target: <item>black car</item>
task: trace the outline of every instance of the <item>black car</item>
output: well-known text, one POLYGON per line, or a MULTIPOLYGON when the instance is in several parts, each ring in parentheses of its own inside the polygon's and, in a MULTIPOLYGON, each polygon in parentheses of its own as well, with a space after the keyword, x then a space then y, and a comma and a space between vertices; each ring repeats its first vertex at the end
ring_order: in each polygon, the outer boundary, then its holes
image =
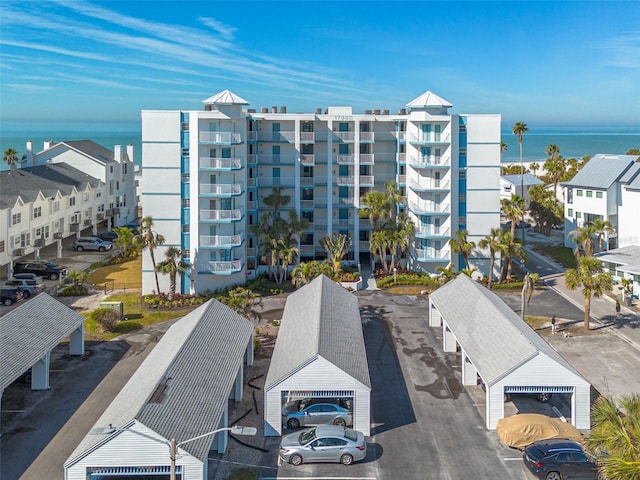
POLYGON ((6 286, 2 286, 0 289, 0 300, 3 305, 9 306, 23 298, 20 289, 14 287, 6 286))
POLYGON ((565 439, 549 439, 536 442, 526 447, 523 453, 523 459, 525 466, 535 479, 546 480, 598 480, 597 466, 587 455, 579 443, 565 439))
POLYGON ((32 273, 44 278, 47 278, 52 280, 56 280, 61 276, 66 276, 67 272, 67 268, 64 266, 59 266, 50 262, 44 261, 19 261, 14 264, 14 273, 32 273))
POLYGON ((113 231, 108 231, 106 232, 100 233, 98 237, 102 240, 110 241, 111 242, 115 241, 118 237, 118 235, 113 231))

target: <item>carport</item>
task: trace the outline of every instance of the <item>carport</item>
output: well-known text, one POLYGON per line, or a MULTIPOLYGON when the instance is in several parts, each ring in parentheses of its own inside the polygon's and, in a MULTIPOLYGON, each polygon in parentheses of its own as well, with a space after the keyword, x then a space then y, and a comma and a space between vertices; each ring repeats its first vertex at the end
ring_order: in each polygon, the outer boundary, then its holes
POLYGON ((265 436, 276 436, 282 433, 282 406, 287 401, 311 397, 318 398, 340 398, 350 401, 353 418, 353 428, 362 432, 367 437, 370 433, 370 393, 371 389, 366 352, 357 298, 341 286, 325 276, 320 276, 288 297, 265 384, 265 436))
POLYGON ((171 326, 75 450, 64 465, 66 480, 129 478, 168 478, 170 467, 169 441, 174 438, 179 442, 195 439, 177 448, 176 471, 180 480, 204 480, 208 478, 207 459, 211 450, 221 454, 225 452, 228 439, 227 431, 211 435, 204 434, 229 426, 229 400, 240 401, 243 395, 244 365, 253 365, 253 324, 220 302, 212 299, 171 326))
POLYGON ((0 402, 4 391, 3 390, 31 368, 31 390, 45 390, 49 388, 50 352, 65 339, 69 338, 69 355, 84 355, 84 317, 45 293, 41 293, 26 301, 0 318, 0 402))
POLYGON ((494 293, 465 275, 459 275, 456 279, 435 291, 429 298, 429 326, 443 326, 443 351, 456 352, 459 346, 462 353, 462 385, 477 385, 478 375, 486 387, 486 427, 491 430, 495 428, 498 420, 504 417, 504 394, 539 393, 559 393, 571 395, 571 422, 577 429, 590 429, 590 384, 561 356, 534 331, 494 293))

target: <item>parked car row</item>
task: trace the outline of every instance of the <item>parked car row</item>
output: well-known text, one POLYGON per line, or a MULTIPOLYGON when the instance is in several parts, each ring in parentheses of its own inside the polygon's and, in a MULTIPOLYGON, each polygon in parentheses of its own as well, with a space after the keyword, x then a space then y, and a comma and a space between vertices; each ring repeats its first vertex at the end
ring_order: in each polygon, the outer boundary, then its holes
POLYGON ((13 271, 14 271, 13 278, 20 278, 17 274, 33 274, 40 277, 52 280, 56 280, 67 275, 67 266, 59 266, 50 262, 38 260, 34 260, 32 261, 19 261, 14 264, 13 271))
POLYGON ((22 298, 26 299, 44 290, 45 286, 42 277, 28 278, 15 278, 15 277, 6 281, 5 284, 6 286, 13 287, 17 288, 22 293, 22 298))

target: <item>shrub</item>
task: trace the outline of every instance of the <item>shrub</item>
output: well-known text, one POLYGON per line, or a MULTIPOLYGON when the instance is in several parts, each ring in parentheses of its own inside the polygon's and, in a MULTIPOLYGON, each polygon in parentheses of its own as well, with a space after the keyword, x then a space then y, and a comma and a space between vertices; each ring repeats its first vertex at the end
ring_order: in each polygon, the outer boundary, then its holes
POLYGON ((70 285, 65 287, 58 291, 58 296, 84 296, 88 294, 87 288, 83 285, 70 285))
POLYGON ((282 323, 278 320, 274 320, 271 322, 272 326, 280 326, 280 323, 282 323))
POLYGON ((357 269, 354 271, 346 271, 342 272, 340 279, 341 282, 356 282, 360 280, 361 276, 360 277, 360 273, 357 269))
POLYGON ((94 310, 91 314, 90 318, 98 324, 102 328, 104 332, 108 333, 112 333, 115 331, 120 318, 119 314, 115 310, 108 308, 99 308, 94 310))
POLYGON ((438 280, 425 274, 409 273, 397 273, 394 280, 394 275, 390 275, 376 280, 376 286, 379 288, 387 288, 396 285, 417 285, 437 288, 438 284, 438 280))

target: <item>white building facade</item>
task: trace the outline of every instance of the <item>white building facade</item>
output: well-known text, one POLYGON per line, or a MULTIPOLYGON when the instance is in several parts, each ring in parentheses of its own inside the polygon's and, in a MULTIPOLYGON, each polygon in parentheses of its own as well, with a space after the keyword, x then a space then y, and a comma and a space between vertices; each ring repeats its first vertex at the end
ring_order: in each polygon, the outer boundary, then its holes
MULTIPOLYGON (((448 241, 457 230, 467 229, 470 240, 477 241, 499 226, 500 116, 449 114, 450 103, 428 91, 393 115, 387 110, 367 110, 362 114, 354 114, 351 107, 331 107, 311 113, 286 113, 286 107, 256 110, 244 108, 250 103, 226 89, 204 101, 204 111, 142 111, 143 216, 152 215, 156 229, 166 240, 155 256, 161 259, 163 247, 175 246, 184 250, 191 267, 181 280, 182 293, 219 289, 241 284, 267 267, 260 264, 259 244, 252 230, 270 210, 262 201, 277 187, 292 200, 280 210, 293 210, 310 225, 299 240, 300 261, 325 258, 319 239, 331 233, 347 234, 353 243, 346 259, 354 262, 369 261, 370 220, 359 218, 360 198, 370 190, 384 191, 385 182, 397 182, 403 199, 399 209, 408 212, 416 227, 415 243, 411 247, 410 268, 432 272, 438 267, 462 261, 451 253, 448 241)), ((155 280, 148 253, 143 258, 143 291, 153 291, 155 280)), ((482 270, 488 269, 488 252, 477 251, 472 255, 474 264, 482 270)))

